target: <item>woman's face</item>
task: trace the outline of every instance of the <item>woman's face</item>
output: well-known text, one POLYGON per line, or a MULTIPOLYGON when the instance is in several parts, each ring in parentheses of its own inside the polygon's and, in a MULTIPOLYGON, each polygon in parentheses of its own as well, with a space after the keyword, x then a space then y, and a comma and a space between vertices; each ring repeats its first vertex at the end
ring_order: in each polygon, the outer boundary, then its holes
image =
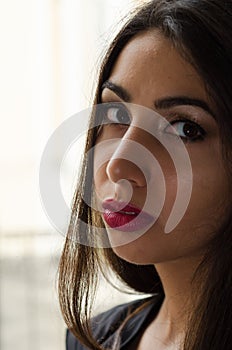
POLYGON ((118 138, 121 142, 112 143, 111 155, 104 163, 98 162, 102 157, 101 151, 96 147, 94 157, 94 184, 97 197, 97 203, 107 230, 108 236, 115 253, 125 260, 140 264, 150 264, 192 256, 201 256, 209 241, 215 233, 219 231, 226 219, 226 206, 228 195, 228 182, 222 163, 218 126, 213 116, 214 107, 210 101, 201 78, 191 65, 183 59, 169 41, 156 31, 138 34, 122 50, 102 91, 102 103, 109 103, 104 116, 106 123, 102 127, 95 146, 118 138), (164 117, 172 126, 165 129, 170 141, 173 137, 173 150, 177 138, 181 139, 191 162, 191 177, 186 171, 180 180, 173 160, 169 153, 156 137, 157 122, 155 116, 153 126, 150 117, 146 119, 147 108, 164 117), (184 183, 187 189, 192 187, 191 196, 181 221, 167 235, 164 230, 174 204, 178 188, 178 181, 184 183), (157 218, 157 209, 162 201, 164 190, 164 184, 166 189, 164 202, 157 218), (146 157, 146 152, 157 160, 158 167, 146 157), (143 208, 148 194, 151 199, 144 213, 143 208), (133 220, 142 212, 140 221, 133 227, 133 220), (143 230, 144 234, 136 235, 136 229, 143 230), (164 182, 160 178, 159 166, 162 171, 164 182), (134 104, 145 107, 144 112, 142 107, 135 108, 134 104), (145 151, 145 157, 140 153, 140 149, 145 151), (123 229, 124 225, 130 229, 123 229))

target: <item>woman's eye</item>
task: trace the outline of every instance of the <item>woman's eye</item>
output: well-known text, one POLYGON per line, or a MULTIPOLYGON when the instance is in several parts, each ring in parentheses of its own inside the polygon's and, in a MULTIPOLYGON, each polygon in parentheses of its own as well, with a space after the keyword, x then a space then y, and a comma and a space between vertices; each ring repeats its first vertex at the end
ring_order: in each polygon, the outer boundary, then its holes
POLYGON ((203 140, 206 133, 202 127, 196 123, 189 120, 175 120, 177 121, 172 121, 168 127, 166 127, 165 131, 171 134, 174 134, 187 141, 203 140))
POLYGON ((130 123, 130 118, 126 109, 122 107, 114 106, 110 107, 107 107, 105 111, 105 121, 109 123, 122 124, 129 125, 130 123))

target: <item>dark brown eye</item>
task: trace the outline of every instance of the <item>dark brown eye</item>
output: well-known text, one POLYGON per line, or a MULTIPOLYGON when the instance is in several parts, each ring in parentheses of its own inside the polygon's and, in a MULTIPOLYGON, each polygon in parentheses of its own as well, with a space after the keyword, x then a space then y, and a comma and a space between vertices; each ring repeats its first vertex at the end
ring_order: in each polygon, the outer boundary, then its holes
POLYGON ((122 104, 118 103, 113 104, 109 103, 108 103, 104 105, 104 122, 107 124, 118 124, 129 125, 131 122, 130 118, 129 113, 125 107, 122 104))
POLYGON ((175 120, 170 123, 171 125, 166 128, 166 132, 175 134, 182 138, 182 139, 190 141, 194 141, 199 139, 203 139, 205 135, 205 132, 201 126, 196 123, 189 120, 175 120))

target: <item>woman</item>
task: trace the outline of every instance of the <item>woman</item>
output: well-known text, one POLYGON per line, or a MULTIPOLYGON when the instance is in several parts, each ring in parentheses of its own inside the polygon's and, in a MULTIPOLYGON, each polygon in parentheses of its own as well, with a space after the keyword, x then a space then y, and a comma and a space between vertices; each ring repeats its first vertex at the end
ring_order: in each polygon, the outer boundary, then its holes
POLYGON ((94 159, 89 155, 83 166, 80 186, 74 198, 72 216, 60 265, 59 285, 60 303, 64 318, 70 330, 67 336, 67 349, 125 349, 182 349, 187 350, 232 349, 232 304, 232 274, 231 270, 232 252, 231 178, 232 114, 232 2, 221 0, 155 0, 141 7, 124 26, 111 45, 102 65, 94 104, 104 103, 104 113, 96 111, 90 125, 95 126, 89 131, 86 152, 94 147, 94 159), (178 182, 176 168, 161 141, 142 124, 146 122, 139 107, 133 109, 135 105, 150 111, 169 122, 164 134, 182 140, 191 162, 192 178, 182 176, 181 181, 192 187, 191 197, 181 220, 174 226, 169 234, 165 234, 165 225, 170 215, 178 189, 178 182), (138 292, 146 293, 150 296, 142 300, 119 306, 90 320, 90 309, 96 286, 98 271, 104 271, 108 265, 127 286, 138 292), (148 191, 152 190, 152 198, 157 195, 154 206, 159 202, 159 190, 162 183, 154 170, 153 164, 144 159, 140 168, 131 158, 134 144, 139 145, 157 159, 163 172, 166 189, 165 201, 158 217, 153 206, 146 206, 143 233, 133 237, 133 232, 142 228, 130 223, 143 211, 148 191), (90 238, 89 244, 77 244, 76 238, 83 234, 83 222, 87 224, 86 237, 93 237, 95 225, 106 232, 110 248, 94 248, 90 238), (116 144, 112 157, 98 166, 101 156, 98 146, 116 138, 122 141, 116 144), (96 202, 97 210, 86 204, 96 202), (94 197, 89 191, 93 183, 94 197))

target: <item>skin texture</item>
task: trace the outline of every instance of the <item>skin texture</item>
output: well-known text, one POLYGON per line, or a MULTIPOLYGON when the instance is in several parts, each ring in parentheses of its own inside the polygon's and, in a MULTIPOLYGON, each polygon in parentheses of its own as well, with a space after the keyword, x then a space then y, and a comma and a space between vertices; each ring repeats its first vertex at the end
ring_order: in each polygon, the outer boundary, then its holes
MULTIPOLYGON (((130 102, 154 110, 172 123, 180 116, 194 121, 199 124, 205 132, 204 138, 191 141, 182 138, 191 161, 193 178, 193 185, 191 198, 185 214, 180 222, 170 234, 164 234, 164 228, 174 203, 177 189, 177 177, 174 165, 167 151, 159 144, 155 138, 144 131, 132 126, 118 125, 103 127, 97 140, 97 144, 109 139, 116 138, 135 141, 148 149, 158 161, 162 169, 166 185, 166 193, 164 205, 158 219, 150 229, 140 237, 127 244, 115 246, 128 234, 114 230, 108 230, 109 238, 114 245, 113 249, 118 256, 130 262, 138 264, 154 264, 160 276, 165 292, 165 298, 158 315, 145 332, 137 349, 176 349, 186 323, 186 318, 191 307, 190 289, 190 282, 194 272, 212 236, 221 229, 226 218, 228 190, 227 180, 222 161, 218 128, 213 116, 214 107, 208 96, 203 82, 198 74, 190 64, 184 60, 168 40, 163 37, 157 30, 151 32, 141 33, 131 40, 121 52, 115 64, 108 80, 114 84, 122 87, 127 93, 127 101, 109 87, 103 89, 102 96, 102 102, 130 102), (181 105, 157 109, 153 102, 164 98, 182 96, 203 101, 210 107, 211 113, 198 106, 181 105)), ((117 148, 117 159, 112 159, 97 169, 94 179, 94 183, 100 205, 103 200, 110 199, 125 200, 127 189, 122 179, 129 181, 133 191, 130 202, 138 207, 143 208, 147 193, 147 185, 142 171, 130 161, 123 159, 124 152, 129 152, 122 142, 117 148)), ((150 183, 159 201, 159 179, 151 175, 150 183)), ((177 122, 172 126, 179 132, 183 130, 183 123, 177 122)), ((132 116, 133 122, 142 116, 135 112, 132 116)), ((148 171, 152 174, 151 164, 146 164, 148 171)), ((95 161, 99 155, 95 151, 95 161)), ((149 208, 150 214, 154 209, 149 208)))

